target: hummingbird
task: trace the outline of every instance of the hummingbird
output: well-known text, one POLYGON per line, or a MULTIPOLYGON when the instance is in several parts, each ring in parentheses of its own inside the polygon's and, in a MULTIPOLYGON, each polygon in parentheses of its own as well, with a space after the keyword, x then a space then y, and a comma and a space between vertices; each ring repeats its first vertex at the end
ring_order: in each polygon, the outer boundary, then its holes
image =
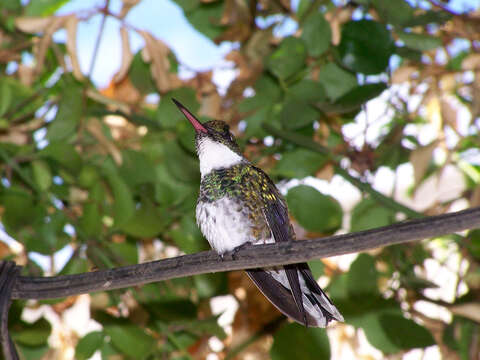
MULTIPOLYGON (((249 244, 254 245, 295 240, 295 235, 289 219, 287 205, 285 200, 273 182, 264 171, 256 167, 244 157, 226 122, 215 120, 202 123, 186 108, 178 100, 172 99, 179 109, 194 127, 196 151, 199 158, 201 178, 200 190, 196 208, 196 218, 198 226, 210 245, 221 257, 249 244)), ((314 327, 326 327, 331 320, 344 321, 343 317, 322 289, 318 285, 306 263, 263 268, 247 269, 246 273, 268 300, 282 313, 302 325, 314 327)))

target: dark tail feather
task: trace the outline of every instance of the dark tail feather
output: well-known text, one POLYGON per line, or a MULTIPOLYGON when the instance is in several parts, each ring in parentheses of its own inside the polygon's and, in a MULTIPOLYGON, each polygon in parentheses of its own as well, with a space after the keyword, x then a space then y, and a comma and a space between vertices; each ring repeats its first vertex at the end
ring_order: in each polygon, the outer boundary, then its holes
POLYGON ((290 269, 285 268, 286 276, 289 284, 293 291, 287 288, 278 281, 268 272, 262 269, 256 269, 246 270, 247 274, 268 300, 280 311, 288 317, 305 326, 316 326, 325 327, 331 320, 344 321, 342 316, 338 311, 331 301, 319 286, 315 280, 307 264, 304 263, 292 265, 290 269), (306 288, 302 290, 299 281, 299 275, 303 278, 306 288), (305 307, 305 301, 308 301, 308 308, 311 309, 307 311, 305 307), (304 299, 302 295, 305 295, 307 299, 304 299))
POLYGON ((277 281, 268 273, 262 269, 251 269, 246 271, 247 274, 267 299, 281 312, 288 317, 303 325, 307 326, 308 323, 311 326, 317 322, 308 314, 304 311, 301 313, 290 290, 284 287, 281 283, 277 281))
POLYGON ((306 313, 304 308, 302 292, 299 280, 300 275, 298 266, 295 264, 289 265, 284 266, 288 281, 290 285, 291 293, 296 305, 299 312, 302 316, 304 324, 308 327, 308 322, 306 317, 306 313))
POLYGON ((312 293, 318 296, 311 296, 315 298, 315 301, 311 303, 318 305, 321 310, 323 315, 326 317, 327 323, 333 319, 342 322, 344 321, 344 318, 336 308, 333 303, 330 299, 320 287, 317 282, 314 278, 312 273, 310 269, 306 263, 298 264, 300 272, 304 279, 307 286, 312 293), (324 303, 321 303, 323 299, 324 303))

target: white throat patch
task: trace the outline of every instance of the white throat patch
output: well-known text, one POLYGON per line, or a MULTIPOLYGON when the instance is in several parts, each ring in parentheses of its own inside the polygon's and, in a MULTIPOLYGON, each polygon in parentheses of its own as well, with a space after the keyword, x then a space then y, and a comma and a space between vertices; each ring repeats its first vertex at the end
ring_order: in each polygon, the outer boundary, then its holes
POLYGON ((206 136, 199 144, 198 150, 198 154, 200 162, 200 170, 202 178, 213 170, 223 168, 227 168, 240 163, 245 159, 233 151, 223 144, 213 141, 206 136))

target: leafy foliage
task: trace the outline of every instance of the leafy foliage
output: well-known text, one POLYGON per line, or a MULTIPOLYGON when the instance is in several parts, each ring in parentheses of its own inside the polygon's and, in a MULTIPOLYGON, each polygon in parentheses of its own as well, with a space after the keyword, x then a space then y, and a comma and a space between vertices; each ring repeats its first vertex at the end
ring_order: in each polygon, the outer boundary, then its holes
MULTIPOLYGON (((423 214, 438 214, 464 205, 480 205, 479 135, 479 87, 478 18, 469 12, 457 15, 446 2, 359 0, 350 3, 306 0, 286 1, 174 0, 195 30, 230 52, 225 56, 233 65, 236 74, 227 88, 220 91, 214 83, 214 71, 192 72, 190 79, 178 73, 185 69, 167 44, 153 35, 153 30, 131 24, 135 6, 158 6, 146 1, 122 1, 122 9, 96 8, 60 16, 57 11, 70 0, 0 0, 0 217, 3 230, 21 244, 17 252, 0 242, 0 258, 12 258, 24 266, 24 274, 39 276, 45 273, 71 274, 208 249, 195 223, 194 210, 200 179, 192 129, 170 100, 174 96, 203 120, 226 119, 250 160, 265 169, 277 183, 286 180, 286 198, 299 239, 342 231, 358 231, 388 225, 415 211, 404 212, 406 202, 423 214), (99 89, 79 63, 86 58, 76 34, 96 17, 119 22, 122 64, 106 89, 99 89), (63 268, 36 263, 40 254, 52 257, 62 249, 72 252, 63 268), (357 189, 328 195, 319 190, 335 185, 342 176, 357 189), (142 38, 144 47, 133 54, 129 37, 142 38), (440 186, 452 172, 456 175, 453 186, 440 186), (377 196, 380 188, 389 201, 377 196)), ((243 351, 274 359, 335 357, 325 330, 304 328, 294 324, 278 324, 278 312, 238 273, 220 273, 181 279, 131 289, 91 295, 91 315, 102 327, 78 339, 76 334, 61 335, 75 345, 76 359, 88 359, 98 350, 102 358, 175 359, 205 358, 210 351, 209 340, 213 335, 223 342, 222 359, 243 351), (209 307, 211 297, 233 293, 241 306, 233 321, 232 338, 227 336, 209 307)), ((328 291, 349 325, 362 330, 370 344, 387 355, 438 344, 445 358, 452 352, 466 360, 479 347, 480 235, 479 229, 430 242, 396 246, 357 256, 347 272, 333 262, 312 262, 314 274, 331 276, 328 291), (444 288, 443 280, 429 277, 428 264, 446 264, 453 259, 459 260, 449 265, 459 285, 446 304, 424 290, 444 288), (452 323, 431 319, 417 307, 420 300, 443 306, 452 313, 452 323)), ((9 328, 23 359, 38 359, 51 356, 48 340, 53 327, 42 317, 29 324, 20 315, 38 304, 15 302, 10 311, 9 328)), ((63 315, 77 299, 62 299, 47 303, 63 315)), ((345 325, 335 325, 351 345, 357 343, 358 332, 343 331, 345 325)), ((87 62, 97 63, 110 61, 94 55, 87 62)))

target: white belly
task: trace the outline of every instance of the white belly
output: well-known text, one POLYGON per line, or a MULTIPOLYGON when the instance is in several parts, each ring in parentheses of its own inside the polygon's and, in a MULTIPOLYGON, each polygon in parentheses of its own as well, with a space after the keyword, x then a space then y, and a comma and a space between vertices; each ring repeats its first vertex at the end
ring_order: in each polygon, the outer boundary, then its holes
POLYGON ((239 207, 227 196, 214 202, 208 203, 197 203, 196 214, 197 223, 210 245, 217 253, 222 254, 229 252, 242 245, 248 242, 253 244, 258 243, 258 239, 255 239, 252 235, 251 227, 252 225, 247 214, 243 213, 245 208, 239 207))

